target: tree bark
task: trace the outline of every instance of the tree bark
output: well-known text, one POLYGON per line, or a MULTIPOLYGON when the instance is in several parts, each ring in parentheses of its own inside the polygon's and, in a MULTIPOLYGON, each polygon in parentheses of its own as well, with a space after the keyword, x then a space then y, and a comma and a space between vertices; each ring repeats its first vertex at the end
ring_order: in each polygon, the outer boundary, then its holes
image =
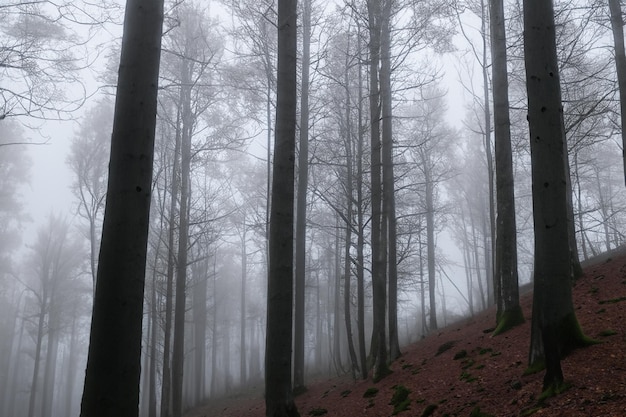
POLYGON ((186 300, 186 290, 189 230, 189 206, 190 200, 191 142, 193 119, 191 107, 191 60, 186 55, 182 57, 181 84, 180 101, 182 126, 181 141, 181 172, 178 250, 176 264, 175 298, 174 315, 174 333, 172 351, 172 417, 181 417, 183 408, 182 390, 183 386, 184 358, 184 343, 186 300))
POLYGON ((626 184, 626 56, 624 42, 623 21, 620 0, 608 0, 611 19, 610 18, 614 44, 614 51, 618 84, 619 91, 620 105, 621 134, 622 138, 622 149, 624 169, 624 180, 626 184))
POLYGON ((163 0, 127 0, 112 140, 107 193, 86 373, 81 409, 81 417, 129 417, 138 415, 144 285, 151 194, 159 67, 163 13, 163 0))
POLYGON ((294 357, 294 381, 293 388, 296 395, 306 390, 304 378, 305 301, 306 259, 306 226, 308 179, 308 162, 309 154, 308 150, 309 122, 309 76, 310 54, 310 15, 311 11, 310 0, 303 0, 302 26, 303 30, 302 51, 302 63, 300 109, 300 130, 298 164, 298 179, 296 212, 295 293, 294 357))
POLYGON ((494 334, 499 334, 525 321, 519 303, 519 291, 517 261, 517 248, 514 185, 509 110, 507 63, 505 22, 503 0, 490 0, 490 16, 492 63, 492 75, 494 114, 496 195, 497 214, 496 223, 495 266, 494 282, 498 283, 495 287, 500 293, 494 291, 498 310, 496 318, 498 325, 494 334))
POLYGON ((576 318, 573 306, 571 288, 573 274, 569 241, 566 169, 564 165, 565 135, 555 37, 554 11, 552 1, 524 0, 524 45, 528 100, 528 116, 530 131, 535 249, 535 256, 533 322, 531 354, 537 350, 532 346, 538 342, 536 338, 541 337, 546 370, 544 381, 544 390, 559 391, 563 386, 563 376, 560 365, 560 358, 570 350, 586 343, 576 318))
POLYGON ((381 16, 382 11, 380 0, 367 0, 370 41, 369 45, 370 59, 370 89, 369 93, 370 109, 371 165, 371 202, 372 206, 371 233, 372 267, 373 315, 373 331, 370 355, 374 358, 374 381, 383 378, 389 371, 387 365, 386 332, 386 297, 385 262, 386 254, 382 246, 382 211, 381 150, 382 146, 380 138, 380 116, 381 112, 379 82, 380 46, 381 16))
POLYGON ((381 41, 381 68, 380 72, 382 113, 382 136, 383 190, 385 210, 387 222, 387 269, 388 293, 389 358, 392 362, 401 355, 399 346, 397 310, 398 293, 397 258, 397 234, 395 202, 395 185, 393 151, 393 123, 391 77, 391 39, 390 26, 392 6, 392 0, 385 0, 382 12, 381 41))
POLYGON ((266 417, 300 417, 293 399, 291 380, 292 363, 291 359, 292 339, 293 268, 294 176, 295 142, 297 98, 296 65, 297 61, 297 0, 278 0, 278 52, 277 97, 274 162, 273 169, 269 243, 269 260, 267 306, 267 326, 265 363, 266 417))

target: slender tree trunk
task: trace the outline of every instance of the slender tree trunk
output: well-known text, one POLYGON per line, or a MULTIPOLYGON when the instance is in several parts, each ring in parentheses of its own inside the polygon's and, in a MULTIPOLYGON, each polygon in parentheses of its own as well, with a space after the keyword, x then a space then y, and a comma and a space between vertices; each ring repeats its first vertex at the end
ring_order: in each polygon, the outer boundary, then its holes
POLYGON ((177 257, 174 316, 174 332, 172 352, 172 417, 181 417, 183 409, 183 399, 184 345, 186 301, 186 290, 189 230, 189 206, 191 194, 190 185, 191 157, 192 116, 191 111, 191 64, 189 59, 182 57, 180 104, 182 108, 181 113, 182 126, 181 145, 181 172, 178 251, 177 257))
MULTIPOLYGON (((334 260, 334 271, 332 271, 334 276, 334 304, 333 337, 333 351, 336 373, 341 374, 345 373, 342 362, 341 347, 342 332, 340 331, 341 321, 340 319, 342 315, 341 312, 341 273, 342 269, 340 251, 340 240, 339 233, 336 233, 335 236, 333 260, 334 260)), ((339 216, 336 216, 336 230, 340 230, 340 221, 339 216)), ((332 268, 329 265, 329 275, 332 268)))
POLYGON ((510 128, 507 65, 507 53, 504 10, 503 0, 490 0, 490 7, 493 97, 494 109, 496 188, 496 200, 497 208, 494 283, 498 283, 494 288, 501 291, 495 293, 497 307, 496 320, 498 324, 494 334, 499 334, 514 326, 523 323, 524 319, 519 302, 519 291, 517 261, 517 251, 514 182, 510 128))
POLYGON ((425 177, 425 185, 426 189, 425 193, 427 233, 427 254, 428 276, 429 302, 429 330, 432 331, 438 329, 436 298, 435 300, 436 290, 435 261, 435 247, 434 224, 434 205, 433 201, 434 187, 430 170, 430 162, 423 154, 422 160, 425 177))
POLYGON ((393 155, 392 102, 391 79, 391 38, 390 27, 391 13, 393 0, 385 0, 383 8, 381 34, 381 68, 380 72, 381 84, 382 119, 382 134, 383 186, 385 210, 387 222, 387 262, 389 301, 388 309, 389 337, 389 358, 392 362, 401 355, 399 346, 397 310, 398 297, 397 254, 397 234, 395 202, 395 184, 393 155))
POLYGON ((302 52, 302 70, 300 102, 300 130, 298 164, 298 176, 296 225, 295 292, 294 358, 294 381, 293 388, 296 395, 306 390, 304 378, 305 303, 306 253, 306 226, 308 179, 308 162, 309 154, 308 150, 309 122, 309 76, 310 54, 310 15, 311 9, 309 0, 303 0, 302 25, 303 29, 302 52))
POLYGON ((247 228, 245 215, 244 214, 241 248, 241 274, 240 313, 240 385, 245 386, 247 382, 247 368, 246 351, 247 347, 246 342, 246 331, 247 327, 246 318, 247 311, 246 306, 247 272, 247 228))
POLYGON ((35 409, 39 374, 39 369, 41 361, 41 353, 44 335, 44 329, 47 306, 47 295, 45 294, 41 297, 44 303, 41 305, 41 309, 38 316, 38 320, 37 335, 35 347, 34 362, 33 374, 29 399, 28 417, 33 417, 35 413, 35 409))
POLYGON ((151 194, 159 67, 163 14, 163 1, 127 0, 113 129, 107 193, 99 260, 87 365, 81 412, 81 417, 132 417, 138 415, 144 284, 151 194))
POLYGON ((379 0, 367 0, 370 41, 369 47, 370 55, 370 97, 371 171, 371 200, 372 208, 371 231, 372 269, 372 278, 374 317, 373 334, 371 346, 371 353, 374 359, 374 380, 378 380, 384 377, 389 371, 387 365, 386 330, 385 316, 386 310, 385 254, 382 245, 382 202, 381 159, 380 118, 381 111, 380 102, 379 77, 380 49, 381 13, 381 5, 379 0))
POLYGON ((488 47, 487 40, 487 12, 484 0, 481 0, 481 7, 482 16, 481 23, 481 29, 483 44, 483 63, 482 67, 483 74, 484 101, 485 148, 489 186, 489 211, 490 234, 489 238, 491 243, 490 247, 485 247, 485 274, 488 285, 487 300, 488 305, 492 305, 494 302, 498 304, 497 310, 502 311, 501 299, 498 299, 500 292, 500 281, 493 272, 493 254, 495 253, 496 217, 495 208, 496 210, 494 183, 494 176, 493 157, 491 145, 491 114, 489 98, 489 78, 487 62, 488 47), (490 281, 493 285, 489 285, 490 281))
MULTIPOLYGON (((534 345, 540 336, 546 370, 544 381, 544 390, 552 390, 557 392, 563 388, 563 377, 559 359, 572 349, 587 343, 576 318, 572 302, 571 285, 573 274, 569 237, 567 197, 568 188, 566 178, 568 173, 564 165, 565 135, 555 37, 554 11, 552 1, 524 0, 524 43, 527 83, 532 169, 534 227, 535 235, 535 265, 533 319, 531 354, 538 352, 534 345)), ((540 359, 531 357, 531 361, 540 359)))
POLYGON ((620 112, 622 144, 622 149, 624 169, 624 180, 626 184, 626 55, 625 51, 623 26, 624 26, 620 0, 608 0, 611 19, 610 18, 614 44, 614 52, 619 92, 620 104, 620 112))
POLYGON ((297 32, 296 28, 297 12, 297 0, 278 0, 278 65, 276 127, 270 223, 266 350, 265 355, 266 417, 300 417, 293 399, 291 381, 292 363, 291 359, 292 339, 293 268, 294 186, 294 173, 297 91, 296 74, 297 52, 297 32))
MULTIPOLYGON (((364 89, 363 82, 362 66, 358 65, 358 83, 359 89, 358 106, 357 110, 358 114, 358 131, 356 163, 357 174, 356 179, 357 207, 357 228, 358 232, 356 252, 357 250, 356 264, 357 296, 357 313, 358 343, 361 377, 362 379, 366 379, 368 374, 366 349, 365 342, 365 277, 365 268, 364 264, 365 260, 364 250, 365 242, 365 232, 363 186, 363 159, 364 155, 363 148, 365 140, 363 125, 363 108, 364 100, 363 93, 364 89)), ((357 50, 362 51, 361 38, 361 30, 359 25, 357 36, 357 50)))
POLYGON ((59 341, 59 315, 58 307, 54 306, 49 313, 48 328, 47 343, 45 365, 43 379, 43 383, 41 409, 41 417, 47 417, 52 415, 53 400, 55 389, 55 382, 59 341))
POLYGON ((165 306, 164 340, 163 349, 163 369, 161 393, 161 398, 160 417, 169 417, 171 414, 171 356, 170 352, 171 348, 172 315, 173 311, 173 291, 176 259, 175 250, 175 235, 177 212, 177 205, 179 190, 178 172, 179 170, 179 156, 181 144, 180 111, 177 116, 175 140, 171 178, 170 205, 168 219, 168 257, 166 283, 165 306))
MULTIPOLYGON (((206 358, 205 353, 206 333, 208 313, 207 309, 208 265, 208 258, 196 262, 193 269, 194 287, 192 296, 193 300, 193 316, 194 354, 194 365, 192 369, 193 379, 192 385, 194 390, 194 405, 205 400, 206 390, 205 373, 206 375, 206 358)), ((202 256, 199 252, 197 256, 202 256)))

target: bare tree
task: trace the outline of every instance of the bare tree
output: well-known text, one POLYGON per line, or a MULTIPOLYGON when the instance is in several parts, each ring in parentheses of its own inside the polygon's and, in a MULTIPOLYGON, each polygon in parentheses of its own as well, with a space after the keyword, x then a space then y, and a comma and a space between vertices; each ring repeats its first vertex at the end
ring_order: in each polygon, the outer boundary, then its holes
POLYGON ((295 417, 299 415, 292 396, 291 377, 293 278, 294 172, 297 96, 296 75, 297 47, 297 0, 278 0, 278 49, 276 129, 270 224, 268 289, 267 304, 267 325, 265 367, 266 417, 295 417))
POLYGON ((529 122, 532 165, 533 209, 535 240, 535 256, 533 316, 530 356, 531 367, 542 358, 545 362, 544 391, 559 392, 564 388, 563 375, 560 362, 561 357, 573 349, 588 343, 581 330, 574 311, 571 289, 573 270, 569 239, 567 196, 568 190, 566 177, 569 173, 565 166, 565 131, 561 98, 561 92, 555 35, 554 12, 552 1, 524 0, 524 46, 528 99, 528 118, 529 122))

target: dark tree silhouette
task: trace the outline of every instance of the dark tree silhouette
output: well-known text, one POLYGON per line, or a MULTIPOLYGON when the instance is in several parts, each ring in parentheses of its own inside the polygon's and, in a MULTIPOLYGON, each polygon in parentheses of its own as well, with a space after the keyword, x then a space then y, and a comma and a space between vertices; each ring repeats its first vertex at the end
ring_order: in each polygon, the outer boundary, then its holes
POLYGON ((300 417, 293 399, 291 384, 292 358, 292 305, 293 301, 294 193, 294 171, 297 97, 296 71, 297 53, 297 0, 278 0, 278 50, 276 123, 269 240, 269 264, 267 306, 267 323, 265 365, 265 387, 266 417, 300 417))
POLYGON ((565 134, 555 36, 554 11, 552 1, 524 0, 524 45, 528 101, 528 118, 530 131, 535 247, 533 326, 530 357, 533 363, 545 363, 544 391, 559 392, 563 387, 563 375, 560 362, 561 357, 572 349, 588 343, 579 326, 573 307, 571 285, 573 278, 573 268, 569 242, 567 188, 565 159, 565 134), (538 352, 539 346, 543 346, 542 352, 538 352))
POLYGON ((138 414, 144 284, 151 194, 159 67, 163 13, 163 0, 127 0, 113 128, 107 195, 99 260, 86 374, 81 409, 81 417, 130 417, 138 414))

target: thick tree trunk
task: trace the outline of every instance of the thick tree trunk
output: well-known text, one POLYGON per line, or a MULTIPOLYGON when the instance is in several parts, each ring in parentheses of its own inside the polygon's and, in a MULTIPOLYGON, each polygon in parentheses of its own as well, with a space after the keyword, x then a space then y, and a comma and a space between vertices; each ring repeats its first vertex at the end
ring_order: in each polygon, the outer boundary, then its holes
POLYGON ((109 168, 108 187, 99 260, 88 357, 81 412, 81 417, 130 417, 138 415, 144 284, 151 194, 159 67, 163 14, 163 0, 127 0, 109 168))
POLYGON ((296 395, 306 390, 304 378, 305 303, 306 253, 306 224, 308 180, 308 162, 309 154, 308 150, 309 120, 309 74, 310 52, 310 0, 303 0, 302 26, 303 30, 302 53, 302 65, 300 119, 300 130, 298 164, 297 211, 296 216, 295 301, 294 350, 294 381, 293 388, 296 395))
POLYGON ((498 324, 494 334, 499 334, 525 321, 519 303, 519 291, 517 261, 517 248, 514 185, 510 128, 508 88, 507 61, 505 22, 503 0, 490 0, 490 6, 493 98, 494 108, 495 157, 497 219, 496 224, 496 238, 494 282, 499 283, 495 288, 501 292, 495 292, 496 303, 498 308, 496 320, 498 324))
POLYGON ((43 379, 43 383, 41 409, 41 417, 47 417, 52 415, 52 410, 53 398, 55 390, 55 385, 54 383, 56 374, 59 339, 59 315, 58 307, 54 306, 49 313, 47 341, 45 365, 43 379))
POLYGON ((555 37, 554 13, 552 1, 524 0, 524 44, 528 99, 532 171, 534 228, 535 234, 535 255, 533 323, 531 354, 536 351, 537 338, 541 337, 546 370, 544 381, 544 390, 560 390, 563 385, 563 376, 560 365, 560 358, 570 350, 586 343, 576 319, 572 301, 571 286, 573 275, 569 240, 566 168, 564 164, 565 138, 555 37))
POLYGON ((276 127, 270 223, 268 287, 267 300, 267 326, 265 363, 266 417, 294 417, 299 415, 293 399, 291 380, 292 363, 291 359, 292 339, 293 268, 294 176, 295 143, 297 96, 296 70, 297 56, 297 7, 296 0, 278 0, 278 65, 276 127))

